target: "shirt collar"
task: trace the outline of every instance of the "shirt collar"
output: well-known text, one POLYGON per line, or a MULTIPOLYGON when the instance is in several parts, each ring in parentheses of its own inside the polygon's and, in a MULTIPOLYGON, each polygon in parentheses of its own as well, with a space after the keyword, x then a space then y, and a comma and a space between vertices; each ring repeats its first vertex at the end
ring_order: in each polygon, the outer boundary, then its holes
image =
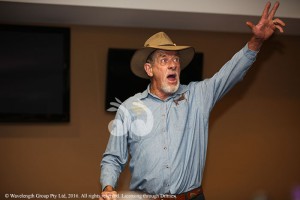
MULTIPOLYGON (((181 85, 180 83, 178 90, 172 95, 168 98, 165 100, 172 98, 177 97, 175 96, 181 95, 187 91, 188 89, 189 88, 185 85, 181 85)), ((158 98, 155 95, 151 94, 150 89, 150 83, 147 87, 147 89, 142 92, 139 98, 140 100, 144 99, 148 97, 148 95, 150 95, 156 98, 158 98)))

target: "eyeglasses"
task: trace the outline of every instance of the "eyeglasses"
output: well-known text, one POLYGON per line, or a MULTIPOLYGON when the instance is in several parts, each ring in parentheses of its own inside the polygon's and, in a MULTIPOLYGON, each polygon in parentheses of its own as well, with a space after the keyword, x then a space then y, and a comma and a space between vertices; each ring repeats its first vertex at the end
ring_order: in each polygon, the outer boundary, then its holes
POLYGON ((164 57, 160 57, 157 59, 159 64, 162 66, 164 66, 168 64, 172 61, 174 64, 179 65, 180 63, 180 58, 178 56, 174 56, 170 58, 164 57))

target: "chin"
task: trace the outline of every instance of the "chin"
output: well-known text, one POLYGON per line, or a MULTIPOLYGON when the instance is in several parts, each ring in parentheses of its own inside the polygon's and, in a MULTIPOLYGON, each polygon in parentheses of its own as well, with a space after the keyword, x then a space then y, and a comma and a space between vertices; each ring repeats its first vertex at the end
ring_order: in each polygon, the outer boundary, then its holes
POLYGON ((177 81, 176 85, 171 85, 167 84, 162 86, 162 90, 166 93, 169 94, 173 94, 178 90, 179 86, 179 81, 177 81))

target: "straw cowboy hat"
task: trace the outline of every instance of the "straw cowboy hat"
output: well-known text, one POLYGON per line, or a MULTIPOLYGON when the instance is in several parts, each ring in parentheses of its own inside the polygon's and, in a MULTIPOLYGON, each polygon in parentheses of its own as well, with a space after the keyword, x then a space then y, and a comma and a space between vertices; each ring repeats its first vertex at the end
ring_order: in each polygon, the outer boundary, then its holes
POLYGON ((144 69, 144 65, 149 55, 156 50, 165 50, 178 51, 179 53, 181 70, 185 68, 191 61, 193 58, 195 52, 193 47, 189 46, 178 46, 174 43, 172 41, 168 36, 167 34, 163 32, 159 32, 150 37, 145 43, 143 48, 140 49, 135 52, 131 60, 131 69, 134 74, 139 77, 144 78, 149 78, 147 74, 144 69))

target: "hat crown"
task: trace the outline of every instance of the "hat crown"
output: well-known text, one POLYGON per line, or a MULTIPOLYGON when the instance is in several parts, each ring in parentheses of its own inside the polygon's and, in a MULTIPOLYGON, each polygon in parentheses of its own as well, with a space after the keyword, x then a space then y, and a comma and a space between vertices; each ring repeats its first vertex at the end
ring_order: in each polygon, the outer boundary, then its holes
POLYGON ((163 46, 176 46, 176 43, 175 45, 167 34, 163 32, 158 32, 160 33, 157 33, 152 36, 145 42, 144 47, 148 47, 163 46))
POLYGON ((132 58, 130 63, 132 72, 137 76, 143 78, 149 78, 144 68, 144 64, 147 62, 147 58, 148 58, 150 54, 156 50, 173 51, 178 51, 180 55, 180 68, 181 70, 185 68, 191 61, 194 55, 194 48, 190 46, 178 46, 174 43, 173 42, 167 34, 163 32, 158 32, 150 37, 144 44, 144 48, 138 49, 134 54, 132 58))

